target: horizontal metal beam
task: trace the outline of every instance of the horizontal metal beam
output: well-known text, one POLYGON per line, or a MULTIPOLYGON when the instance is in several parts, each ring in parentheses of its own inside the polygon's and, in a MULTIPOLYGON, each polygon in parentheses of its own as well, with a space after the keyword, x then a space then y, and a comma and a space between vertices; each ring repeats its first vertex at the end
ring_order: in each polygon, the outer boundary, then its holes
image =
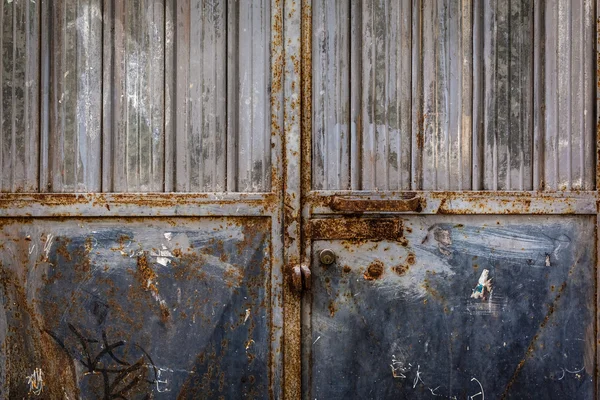
POLYGON ((271 193, 203 193, 199 194, 179 193, 93 193, 9 194, 0 194, 0 217, 81 217, 154 216, 270 216, 276 208, 277 196, 271 193))
POLYGON ((558 192, 554 193, 542 192, 493 192, 483 191, 461 192, 436 191, 430 192, 361 192, 339 191, 313 191, 308 195, 306 203, 311 215, 344 214, 390 213, 407 214, 451 214, 455 215, 468 214, 574 214, 597 215, 598 192, 558 192), (418 204, 418 207, 408 207, 413 203, 418 204))

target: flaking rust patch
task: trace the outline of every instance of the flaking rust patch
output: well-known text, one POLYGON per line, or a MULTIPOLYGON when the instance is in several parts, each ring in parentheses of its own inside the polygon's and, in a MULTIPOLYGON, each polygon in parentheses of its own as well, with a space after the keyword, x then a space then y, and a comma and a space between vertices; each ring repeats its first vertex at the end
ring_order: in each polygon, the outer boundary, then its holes
POLYGON ((478 283, 470 297, 475 299, 479 299, 486 300, 487 295, 491 294, 492 290, 491 279, 492 278, 488 279, 489 275, 489 270, 484 269, 481 274, 478 283))

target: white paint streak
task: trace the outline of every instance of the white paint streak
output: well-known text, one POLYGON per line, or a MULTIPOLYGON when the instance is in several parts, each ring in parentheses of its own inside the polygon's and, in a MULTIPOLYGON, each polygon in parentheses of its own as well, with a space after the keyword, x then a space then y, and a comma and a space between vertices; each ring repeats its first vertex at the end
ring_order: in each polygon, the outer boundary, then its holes
POLYGON ((54 238, 53 234, 48 234, 44 245, 44 251, 46 259, 48 259, 50 250, 53 243, 54 238))

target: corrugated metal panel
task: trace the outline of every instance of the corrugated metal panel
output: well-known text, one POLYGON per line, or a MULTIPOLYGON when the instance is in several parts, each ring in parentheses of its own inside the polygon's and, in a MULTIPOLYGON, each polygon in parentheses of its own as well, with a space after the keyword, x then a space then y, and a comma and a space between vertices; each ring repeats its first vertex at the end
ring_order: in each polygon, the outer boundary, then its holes
POLYGON ((594 27, 595 15, 594 2, 590 0, 581 0, 565 1, 553 0, 546 2, 546 6, 543 10, 545 23, 545 62, 543 74, 545 83, 544 106, 546 111, 544 139, 544 175, 543 187, 550 190, 581 190, 594 188, 595 153, 594 126, 594 72, 595 58, 594 45, 595 31, 594 27))
POLYGON ((0 2, 0 158, 0 192, 25 192, 38 190, 39 156, 39 65, 39 2, 16 0, 12 2, 0 2))
POLYGON ((267 192, 271 186, 270 43, 270 2, 207 1, 144 0, 136 1, 104 0, 79 0, 73 4, 60 2, 29 2, 17 0, 1 3, 2 29, 1 108, 0 163, 5 172, 0 179, 0 191, 28 191, 75 192, 151 192, 174 191, 197 192, 267 192))
POLYGON ((44 32, 50 38, 49 69, 48 93, 49 97, 49 119, 43 133, 48 135, 46 144, 43 148, 48 154, 42 167, 48 175, 44 190, 59 192, 91 192, 100 191, 101 187, 100 173, 102 88, 101 84, 102 66, 102 6, 100 0, 80 0, 75 4, 66 4, 62 2, 51 2, 44 6, 44 12, 49 13, 49 24, 44 32))
POLYGON ((476 18, 480 19, 475 34, 483 36, 483 48, 477 49, 481 58, 475 60, 478 68, 482 68, 482 80, 478 82, 479 89, 483 91, 483 103, 479 103, 476 111, 483 126, 479 126, 475 133, 479 136, 477 151, 483 153, 483 183, 481 189, 490 190, 532 190, 532 156, 531 152, 533 131, 532 126, 533 86, 533 7, 529 1, 490 1, 485 3, 476 18))
POLYGON ((111 151, 104 153, 103 174, 112 177, 107 180, 108 187, 104 187, 104 191, 164 191, 164 116, 165 20, 164 16, 165 6, 163 0, 148 0, 132 2, 125 2, 114 0, 105 2, 105 14, 109 20, 104 33, 110 35, 107 41, 105 37, 104 46, 110 46, 105 52, 104 69, 111 72, 105 84, 105 112, 111 114, 104 128, 104 147, 111 151), (109 59, 105 59, 109 49, 113 49, 109 59))
POLYGON ((171 110, 167 108, 175 122, 167 134, 174 136, 175 191, 217 192, 222 191, 262 192, 270 190, 271 159, 269 86, 270 66, 270 12, 269 1, 253 2, 230 1, 208 2, 196 1, 176 2, 173 35, 175 52, 173 80, 174 96, 175 100, 171 110))
POLYGON ((368 0, 360 2, 317 2, 313 10, 313 189, 391 190, 404 189, 447 190, 523 190, 544 189, 549 190, 594 189, 594 110, 593 112, 594 40, 594 3, 590 0, 554 0, 540 5, 529 1, 497 1, 473 2, 469 0, 413 1, 368 0))
POLYGON ((231 89, 229 96, 228 164, 229 168, 228 190, 243 192, 265 192, 271 189, 271 136, 270 87, 270 57, 271 17, 269 0, 258 1, 230 1, 230 22, 239 21, 231 29, 228 60, 229 76, 228 84, 231 89))
POLYGON ((227 44, 226 9, 224 2, 210 3, 183 1, 176 3, 175 28, 174 37, 176 41, 175 76, 175 113, 176 191, 224 191, 226 182, 226 87, 227 71, 226 66, 227 44))
POLYGON ((422 104, 415 111, 412 118, 423 119, 417 131, 413 131, 417 144, 413 160, 419 160, 419 151, 421 159, 416 169, 417 173, 413 183, 416 188, 429 189, 469 189, 471 185, 471 160, 472 136, 471 132, 472 98, 472 34, 471 1, 446 0, 435 2, 426 1, 414 12, 414 18, 419 18, 422 25, 420 35, 412 44, 421 50, 417 62, 422 62, 418 84, 422 89, 422 104))
POLYGON ((348 2, 334 2, 326 0, 313 1, 313 63, 314 67, 313 84, 314 99, 313 104, 313 186, 318 189, 337 188, 350 189, 350 92, 349 77, 350 69, 350 6, 348 2))

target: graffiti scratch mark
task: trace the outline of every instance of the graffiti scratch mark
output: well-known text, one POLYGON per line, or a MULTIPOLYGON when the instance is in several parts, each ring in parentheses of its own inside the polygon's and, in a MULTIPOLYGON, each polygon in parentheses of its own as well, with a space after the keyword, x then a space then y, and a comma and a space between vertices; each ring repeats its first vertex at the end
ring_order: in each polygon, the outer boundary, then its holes
POLYGON ((43 389, 43 374, 41 368, 35 368, 34 372, 30 375, 26 377, 29 388, 29 393, 32 393, 37 396, 40 395, 43 389))
POLYGON ((474 399, 476 397, 481 396, 481 400, 485 400, 484 390, 482 385, 480 381, 474 377, 471 380, 471 382, 476 381, 478 384, 480 388, 480 392, 470 396, 469 397, 470 400, 474 399))

